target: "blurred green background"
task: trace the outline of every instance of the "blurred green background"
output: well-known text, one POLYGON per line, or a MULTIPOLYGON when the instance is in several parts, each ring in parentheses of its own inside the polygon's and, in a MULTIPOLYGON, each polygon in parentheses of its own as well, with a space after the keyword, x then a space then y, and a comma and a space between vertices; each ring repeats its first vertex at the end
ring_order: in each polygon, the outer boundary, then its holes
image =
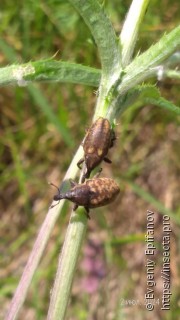
MULTIPOLYGON (((179 197, 178 187, 179 161, 179 120, 176 115, 150 105, 140 107, 132 106, 118 121, 116 129, 117 138, 115 147, 109 152, 113 165, 103 164, 103 175, 115 178, 121 188, 121 194, 117 201, 103 210, 99 209, 92 211, 92 219, 88 223, 88 228, 72 291, 72 295, 66 318, 73 320, 96 319, 151 319, 177 319, 180 312, 179 269, 179 226, 173 221, 173 216, 179 217, 178 205, 179 197), (146 231, 146 210, 155 210, 155 239, 160 245, 162 236, 162 213, 171 213, 172 234, 171 239, 171 286, 172 294, 170 311, 162 313, 158 304, 152 312, 146 311, 145 306, 141 306, 137 303, 128 305, 127 300, 143 301, 146 290, 146 280, 144 246, 144 235, 146 231)), ((4 318, 5 313, 17 285, 39 229, 54 195, 54 190, 48 186, 48 180, 59 185, 75 152, 82 140, 86 129, 90 125, 96 100, 95 89, 78 85, 51 83, 42 84, 34 83, 25 87, 7 86, 0 89, 0 183, 1 241, 0 298, 1 304, 0 317, 4 318), (53 122, 54 116, 58 122, 53 122)), ((0 63, 1 67, 15 63, 22 63, 50 58, 55 55, 57 60, 62 59, 100 68, 97 49, 89 31, 81 18, 69 4, 64 1, 19 1, 15 4, 12 0, 4 0, 1 5, 0 18, 0 63)), ((19 318, 28 320, 45 319, 48 308, 50 293, 55 275, 59 252, 64 238, 72 205, 67 202, 63 210, 64 214, 56 225, 41 263, 35 276, 19 318)), ((140 31, 135 53, 144 51, 165 33, 170 31, 179 24, 180 4, 178 0, 157 1, 153 0, 150 4, 140 31)), ((115 0, 102 2, 118 34, 121 29, 131 1, 120 1, 115 0)), ((177 80, 165 79, 160 83, 153 78, 150 83, 157 83, 162 95, 179 106, 180 102, 179 84, 177 80)), ((156 281, 155 298, 161 300, 162 288, 160 273, 162 266, 162 253, 159 245, 156 260, 155 277, 156 281)))

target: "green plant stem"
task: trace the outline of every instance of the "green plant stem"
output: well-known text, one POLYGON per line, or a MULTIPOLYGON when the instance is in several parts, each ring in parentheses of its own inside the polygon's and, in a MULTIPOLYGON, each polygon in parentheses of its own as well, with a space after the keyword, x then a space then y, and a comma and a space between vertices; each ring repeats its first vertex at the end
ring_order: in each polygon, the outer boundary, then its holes
POLYGON ((140 25, 146 11, 147 7, 149 3, 149 0, 133 0, 128 13, 124 24, 120 35, 120 39, 122 48, 122 65, 124 69, 129 63, 132 57, 134 50, 135 45, 137 40, 138 32, 140 25))
POLYGON ((78 211, 83 213, 73 213, 70 220, 62 250, 61 255, 59 259, 58 268, 57 272, 54 286, 47 318, 49 320, 60 320, 64 319, 68 303, 72 285, 73 280, 75 273, 77 263, 83 240, 84 238, 87 226, 87 218, 85 214, 83 209, 78 211))
MULTIPOLYGON (((25 299, 34 274, 37 268, 46 246, 53 228, 59 216, 63 206, 65 200, 61 200, 59 204, 49 210, 39 232, 33 248, 17 288, 10 305, 7 315, 5 319, 8 320, 14 320, 16 319, 25 299)), ((74 179, 78 171, 77 164, 78 160, 82 157, 83 153, 82 151, 82 147, 79 147, 73 159, 65 176, 62 184, 60 189, 64 188, 66 181, 70 178, 74 179)))

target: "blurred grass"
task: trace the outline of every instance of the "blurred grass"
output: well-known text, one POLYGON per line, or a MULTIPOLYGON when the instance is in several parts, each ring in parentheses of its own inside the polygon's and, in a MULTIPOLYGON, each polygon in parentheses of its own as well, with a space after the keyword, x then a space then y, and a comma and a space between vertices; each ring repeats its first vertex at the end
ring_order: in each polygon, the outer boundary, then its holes
MULTIPOLYGON (((0 278, 1 298, 4 308, 0 312, 4 316, 4 310, 10 300, 23 269, 40 225, 53 196, 53 192, 46 183, 50 181, 59 184, 74 153, 80 143, 92 117, 96 98, 92 88, 70 85, 48 83, 20 88, 12 86, 1 88, 0 105, 0 154, 1 160, 0 165, 1 179, 0 183, 1 211, 1 235, 3 239, 2 246, 0 278)), ((121 195, 116 204, 106 208, 106 217, 101 216, 101 208, 93 213, 89 226, 85 248, 92 237, 100 241, 105 251, 104 263, 111 269, 110 276, 99 291, 92 295, 98 299, 98 294, 102 300, 106 297, 105 291, 113 277, 121 280, 121 287, 116 295, 117 304, 114 309, 119 310, 118 295, 125 296, 137 294, 138 284, 135 280, 140 269, 139 254, 134 255, 142 243, 141 235, 144 231, 144 219, 142 215, 150 206, 155 210, 165 210, 178 217, 178 188, 177 179, 179 172, 178 130, 179 120, 175 115, 154 107, 146 106, 142 108, 135 105, 120 118, 116 130, 118 138, 115 146, 111 152, 112 166, 104 165, 104 175, 112 176, 121 182, 121 195), (110 246, 116 237, 116 246, 110 246), (124 173, 127 179, 123 181, 124 173), (137 265, 132 266, 137 259, 137 265), (128 285, 123 287, 123 281, 128 285), (130 251, 134 243, 133 252, 130 251)), ((69 4, 65 4, 64 1, 25 1, 16 6, 12 0, 4 0, 1 6, 0 43, 0 62, 2 67, 16 62, 20 63, 52 57, 56 54, 57 58, 77 62, 94 67, 99 66, 98 54, 90 33, 81 19, 69 4)), ((31 319, 44 319, 48 308, 49 294, 53 282, 59 248, 63 240, 68 217, 67 205, 65 211, 64 225, 56 226, 42 263, 36 275, 20 318, 25 319, 24 315, 29 310, 31 319)), ((162 2, 153 0, 147 12, 140 34, 136 50, 144 50, 168 30, 170 30, 179 23, 179 1, 163 1, 164 12, 161 8, 162 2)), ((84 273, 79 264, 71 304, 68 314, 69 320, 72 315, 77 319, 86 319, 94 304, 89 295, 78 288, 84 273)), ((105 2, 105 8, 112 20, 117 31, 119 32, 128 9, 129 1, 122 2, 114 0, 105 2)), ((180 97, 177 80, 168 79, 159 85, 162 94, 168 99, 179 105, 180 97)), ((174 293, 177 298, 173 298, 173 312, 177 314, 178 293, 174 293)), ((173 264, 174 283, 178 280, 176 268, 173 264)), ((174 319, 172 312, 165 315, 163 319, 174 319)), ((174 231, 178 244, 179 238, 176 225, 174 231)), ((179 256, 175 250, 173 257, 179 256)), ((136 319, 141 319, 139 311, 136 319)), ((158 319, 158 311, 153 318, 158 319)), ((104 316, 97 316, 101 320, 104 316)))
MULTIPOLYGON (((165 214, 167 215, 177 223, 180 224, 180 218, 179 214, 177 217, 176 214, 174 212, 168 209, 159 201, 148 192, 144 190, 144 189, 140 187, 135 183, 134 183, 131 181, 126 180, 129 185, 131 186, 133 191, 137 194, 143 199, 147 201, 147 203, 151 204, 154 207, 162 214, 164 215, 165 214)), ((179 208, 178 206, 177 210, 179 208)))

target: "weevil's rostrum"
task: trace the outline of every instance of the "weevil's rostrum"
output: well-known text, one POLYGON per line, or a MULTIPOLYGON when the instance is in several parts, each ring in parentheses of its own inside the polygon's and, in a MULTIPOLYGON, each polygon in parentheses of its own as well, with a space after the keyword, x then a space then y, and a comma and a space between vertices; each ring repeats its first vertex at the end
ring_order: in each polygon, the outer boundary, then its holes
POLYGON ((84 154, 84 158, 80 159, 78 163, 77 164, 80 169, 81 169, 81 164, 85 161, 86 168, 82 178, 82 183, 87 178, 89 178, 91 172, 94 168, 100 164, 102 160, 111 163, 111 162, 106 156, 108 152, 109 148, 111 148, 115 139, 115 135, 113 130, 109 122, 106 118, 99 117, 92 125, 89 129, 85 137, 83 144, 84 154))
POLYGON ((120 192, 119 186, 117 184, 113 179, 107 178, 96 178, 92 179, 89 179, 85 181, 85 182, 81 184, 77 184, 77 183, 71 180, 70 181, 71 185, 71 189, 68 191, 64 193, 60 193, 60 190, 58 194, 54 196, 54 201, 58 201, 62 199, 67 199, 75 203, 74 210, 75 210, 80 206, 84 206, 86 210, 88 218, 89 218, 89 209, 92 208, 100 207, 108 204, 112 202, 120 192))

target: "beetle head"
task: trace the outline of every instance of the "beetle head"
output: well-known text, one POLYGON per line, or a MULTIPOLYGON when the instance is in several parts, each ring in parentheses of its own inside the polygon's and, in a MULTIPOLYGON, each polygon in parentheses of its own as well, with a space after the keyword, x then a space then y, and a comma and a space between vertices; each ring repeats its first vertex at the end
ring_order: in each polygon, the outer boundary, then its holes
POLYGON ((101 159, 95 154, 89 154, 85 155, 85 162, 87 170, 86 176, 88 176, 95 167, 99 164, 101 159))
POLYGON ((54 201, 58 201, 64 198, 64 196, 63 195, 59 193, 59 194, 54 195, 53 199, 54 201))

